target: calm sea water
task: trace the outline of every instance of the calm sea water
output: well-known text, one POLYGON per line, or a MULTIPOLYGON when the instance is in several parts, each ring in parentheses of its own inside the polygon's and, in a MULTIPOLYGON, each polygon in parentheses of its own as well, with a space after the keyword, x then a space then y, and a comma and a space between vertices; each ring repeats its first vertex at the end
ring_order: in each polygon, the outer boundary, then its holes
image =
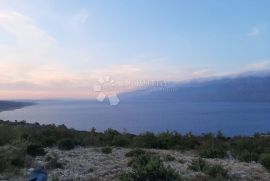
POLYGON ((177 131, 184 133, 191 131, 196 134, 210 132, 215 132, 219 130, 223 131, 227 135, 250 135, 256 132, 270 132, 270 103, 190 103, 168 102, 122 102, 117 106, 110 106, 106 103, 93 102, 89 101, 43 101, 36 105, 17 110, 2 112, 0 114, 0 119, 13 121, 16 120, 24 120, 31 122, 63 124, 76 129, 85 130, 89 130, 94 126, 99 132, 111 127, 120 131, 126 131, 134 133, 141 133, 146 131, 159 132, 168 130, 177 131))

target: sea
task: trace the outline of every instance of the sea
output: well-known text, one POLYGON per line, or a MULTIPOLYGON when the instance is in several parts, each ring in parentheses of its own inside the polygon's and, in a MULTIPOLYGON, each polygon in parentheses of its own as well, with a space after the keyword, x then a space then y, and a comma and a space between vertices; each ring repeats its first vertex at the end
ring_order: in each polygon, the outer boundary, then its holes
POLYGON ((127 132, 137 134, 144 133, 148 131, 156 133, 167 131, 176 131, 184 134, 190 132, 194 134, 210 133, 215 133, 221 130, 226 136, 247 135, 252 135, 258 132, 262 133, 270 132, 270 103, 238 102, 190 102, 168 101, 121 101, 118 105, 112 106, 107 102, 100 102, 93 100, 44 100, 42 101, 35 101, 35 105, 15 110, 0 112, 0 119, 4 120, 17 121, 37 122, 41 124, 54 124, 58 125, 65 124, 67 127, 79 130, 90 130, 94 127, 98 131, 103 131, 109 128, 115 129, 121 132, 127 132))

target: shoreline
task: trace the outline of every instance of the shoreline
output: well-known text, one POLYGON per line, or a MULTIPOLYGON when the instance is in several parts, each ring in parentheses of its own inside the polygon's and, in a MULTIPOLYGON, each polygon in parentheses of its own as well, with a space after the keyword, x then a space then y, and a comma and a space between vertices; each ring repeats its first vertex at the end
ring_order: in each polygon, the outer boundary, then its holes
POLYGON ((27 102, 11 101, 0 101, 0 113, 6 111, 12 111, 17 109, 21 109, 25 107, 36 105, 38 103, 31 102, 27 102))

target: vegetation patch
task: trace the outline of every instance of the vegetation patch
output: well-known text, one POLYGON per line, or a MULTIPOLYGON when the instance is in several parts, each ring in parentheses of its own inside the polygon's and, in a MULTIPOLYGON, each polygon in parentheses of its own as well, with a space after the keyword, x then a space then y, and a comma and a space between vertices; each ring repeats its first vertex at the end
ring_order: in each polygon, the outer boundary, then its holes
POLYGON ((107 154, 111 154, 112 152, 112 148, 110 147, 105 147, 101 149, 102 153, 107 154))
POLYGON ((182 180, 179 174, 172 169, 173 168, 167 167, 165 166, 162 161, 157 155, 153 155, 149 153, 143 153, 133 157, 131 167, 132 167, 132 171, 125 172, 120 175, 119 177, 121 181, 140 181, 144 180, 151 181, 164 181, 162 180, 171 181, 175 181, 182 180))
POLYGON ((166 160, 164 161, 175 161, 177 159, 171 155, 166 155, 164 159, 166 160))
POLYGON ((59 140, 58 147, 60 150, 71 150, 75 148, 75 144, 74 141, 73 141, 69 139, 65 139, 60 141, 59 140))
POLYGON ((266 154, 262 154, 260 158, 260 163, 266 168, 270 170, 270 153, 266 154))
POLYGON ((211 148, 207 148, 201 151, 200 156, 204 158, 224 158, 226 155, 226 150, 224 148, 220 147, 209 147, 211 148))
POLYGON ((64 168, 64 164, 63 163, 59 161, 59 159, 57 155, 50 155, 46 157, 46 162, 47 160, 46 167, 48 169, 59 169, 57 168, 62 169, 64 168))
POLYGON ((191 165, 189 165, 189 169, 190 169, 197 172, 202 172, 211 177, 218 178, 228 178, 228 171, 225 169, 220 165, 214 164, 210 164, 201 158, 192 161, 191 165))
POLYGON ((33 144, 31 144, 27 146, 27 154, 33 156, 44 156, 46 153, 44 149, 41 145, 33 144))
POLYGON ((146 153, 147 152, 141 149, 137 149, 139 148, 132 150, 126 153, 125 156, 128 157, 138 157, 138 156, 146 153))
POLYGON ((5 172, 14 172, 19 168, 24 168, 29 167, 32 163, 32 157, 28 156, 24 145, 18 145, 18 147, 17 148, 13 147, 9 147, 0 150, 0 173, 5 172))

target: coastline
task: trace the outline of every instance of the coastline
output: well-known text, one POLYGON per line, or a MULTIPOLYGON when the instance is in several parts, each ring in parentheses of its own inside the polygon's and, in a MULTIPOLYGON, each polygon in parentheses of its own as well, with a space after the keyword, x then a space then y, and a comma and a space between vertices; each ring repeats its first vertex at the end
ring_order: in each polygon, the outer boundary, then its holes
POLYGON ((4 101, 0 100, 0 113, 6 111, 10 111, 23 108, 28 106, 32 106, 37 104, 33 102, 28 102, 12 101, 4 101))

